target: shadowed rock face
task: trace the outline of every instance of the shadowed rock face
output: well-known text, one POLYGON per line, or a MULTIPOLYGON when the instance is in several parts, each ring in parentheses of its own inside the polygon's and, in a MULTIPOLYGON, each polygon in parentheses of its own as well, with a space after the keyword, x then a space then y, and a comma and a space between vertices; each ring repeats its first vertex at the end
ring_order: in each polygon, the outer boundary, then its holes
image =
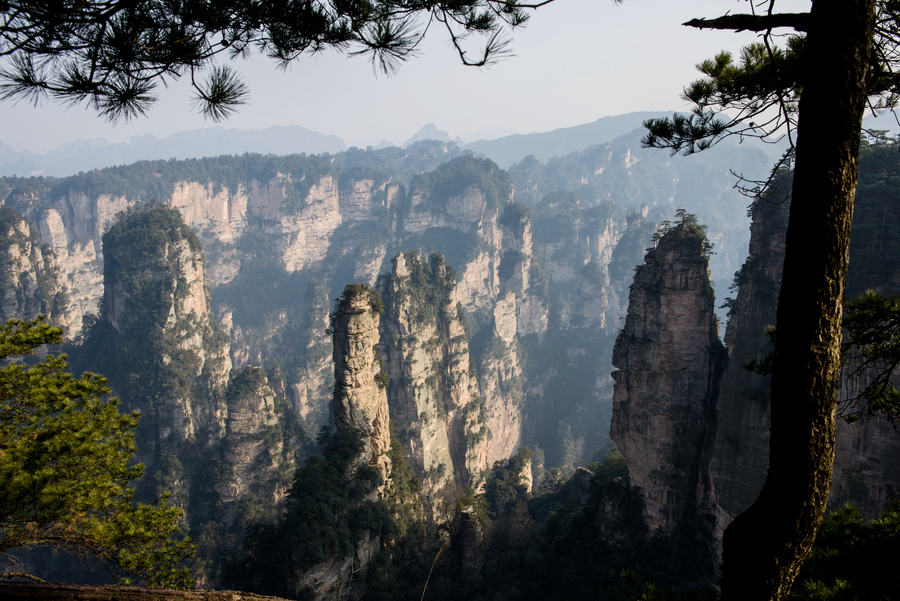
MULTIPOLYGON (((712 466, 720 505, 727 513, 727 521, 744 511, 755 501, 765 480, 769 453, 770 377, 759 375, 742 368, 741 364, 771 350, 772 345, 765 331, 765 326, 774 325, 783 269, 785 236, 790 208, 790 197, 781 202, 758 202, 754 205, 749 257, 735 279, 739 285, 725 339, 730 357, 729 367, 724 373, 720 389, 718 427, 712 466)), ((887 420, 877 416, 864 416, 854 425, 838 419, 836 437, 834 471, 828 506, 833 509, 852 502, 870 519, 882 512, 886 502, 900 490, 900 437, 887 420)), ((855 396, 866 379, 847 378, 847 373, 853 369, 853 360, 843 372, 840 395, 855 396)))
MULTIPOLYGON (((102 320, 108 324, 118 343, 115 359, 122 373, 138 373, 149 379, 153 376, 146 360, 150 356, 172 373, 179 372, 180 376, 168 378, 164 390, 150 391, 165 400, 155 402, 159 408, 158 439, 194 440, 202 429, 217 439, 224 435, 228 409, 221 403, 221 393, 227 383, 231 366, 226 339, 212 318, 200 241, 186 226, 177 212, 165 207, 151 207, 121 217, 104 235, 105 260, 102 320), (184 385, 192 379, 194 385, 184 385)), ((150 413, 147 386, 142 387, 135 400, 132 385, 112 380, 126 405, 150 413)))
POLYGON ((380 316, 375 304, 376 294, 368 288, 360 285, 348 285, 335 310, 333 322, 335 380, 334 403, 334 420, 336 428, 354 428, 363 431, 368 438, 369 443, 361 459, 377 468, 385 482, 390 477, 390 460, 387 455, 390 448, 389 414, 385 386, 376 378, 382 371, 375 347, 379 340, 379 328, 380 316))
POLYGON ((768 465, 770 377, 758 375, 742 367, 743 363, 758 358, 773 347, 764 328, 769 325, 774 325, 784 259, 785 239, 790 203, 761 202, 754 206, 748 259, 736 276, 735 282, 739 287, 732 305, 725 341, 730 361, 721 381, 718 408, 718 430, 712 463, 720 505, 732 516, 736 516, 755 501, 764 482, 768 465))
POLYGON ((626 323, 616 342, 613 358, 615 386, 611 437, 626 458, 632 486, 641 487, 645 503, 644 518, 650 530, 672 535, 677 523, 701 507, 700 516, 710 519, 711 494, 707 469, 710 438, 714 432, 716 383, 724 353, 718 338, 718 322, 714 312, 715 304, 702 232, 689 226, 678 226, 660 239, 657 247, 647 252, 644 264, 638 269, 631 289, 626 323))

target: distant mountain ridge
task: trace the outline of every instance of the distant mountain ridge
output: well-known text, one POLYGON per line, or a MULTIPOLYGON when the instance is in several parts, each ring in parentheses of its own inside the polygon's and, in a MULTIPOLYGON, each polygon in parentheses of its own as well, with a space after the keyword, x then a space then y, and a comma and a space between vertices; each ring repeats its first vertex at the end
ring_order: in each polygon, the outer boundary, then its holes
MULTIPOLYGON (((291 126, 275 126, 262 130, 250 131, 218 127, 180 132, 160 139, 150 134, 132 137, 128 143, 109 143, 104 139, 79 140, 59 147, 45 154, 16 150, 0 142, 0 176, 26 177, 32 175, 63 177, 94 169, 133 163, 140 160, 197 158, 252 153, 281 155, 300 154, 335 154, 347 149, 347 144, 337 136, 323 134, 297 125, 291 126)), ((603 117, 591 123, 532 134, 515 134, 491 140, 478 140, 465 145, 458 137, 454 140, 460 147, 490 159, 505 169, 531 155, 543 163, 554 157, 563 157, 591 146, 609 142, 638 128, 646 119, 670 116, 670 112, 639 112, 603 117)), ((429 122, 403 144, 404 148, 425 138, 450 143, 452 135, 429 122)), ((383 140, 377 148, 391 145, 383 140)))
POLYGON ((337 153, 347 149, 343 140, 333 135, 326 135, 297 125, 291 126, 275 126, 262 130, 249 131, 219 127, 179 132, 163 138, 157 138, 151 134, 132 137, 128 143, 109 143, 104 139, 79 140, 59 147, 45 154, 39 154, 29 151, 18 151, 0 142, 0 176, 20 176, 39 175, 61 177, 110 166, 134 163, 139 160, 176 158, 181 159, 250 153, 285 155, 304 153, 308 154, 337 153))
POLYGON ((637 112, 614 116, 603 117, 591 123, 539 133, 511 135, 493 140, 481 140, 466 144, 463 148, 472 150, 477 154, 491 159, 502 168, 507 168, 530 155, 534 155, 537 160, 544 162, 553 157, 561 157, 594 145, 609 142, 636 129, 647 119, 670 116, 673 111, 665 112, 637 112))

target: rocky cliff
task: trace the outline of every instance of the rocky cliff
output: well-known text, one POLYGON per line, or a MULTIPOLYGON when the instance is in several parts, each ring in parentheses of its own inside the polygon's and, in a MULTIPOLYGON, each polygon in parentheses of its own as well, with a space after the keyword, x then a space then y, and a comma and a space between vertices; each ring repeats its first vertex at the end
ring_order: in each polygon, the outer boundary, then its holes
POLYGON ((723 374, 719 393, 717 435, 712 462, 721 506, 733 517, 739 514, 755 500, 765 480, 768 461, 769 401, 771 377, 759 375, 742 367, 744 363, 760 358, 772 349, 772 342, 766 331, 766 326, 774 326, 784 257, 784 240, 790 204, 781 198, 769 202, 758 202, 753 205, 749 258, 737 273, 731 289, 736 297, 726 300, 729 310, 729 321, 724 340, 729 357, 728 365, 723 374))
MULTIPOLYGON (((40 314, 46 315, 52 323, 68 329, 74 318, 68 311, 68 296, 65 286, 59 281, 56 257, 51 246, 41 243, 39 235, 25 218, 14 210, 0 205, 0 322, 12 319, 32 319, 40 314)), ((77 322, 80 329, 80 315, 77 322)))
MULTIPOLYGON (((731 360, 722 380, 719 402, 718 432, 712 465, 721 506, 732 519, 752 504, 762 487, 768 463, 768 442, 770 379, 742 368, 742 363, 760 358, 773 348, 765 328, 775 323, 777 296, 781 284, 785 237, 791 200, 782 196, 772 202, 758 201, 752 207, 753 220, 749 258, 735 276, 736 295, 731 307, 731 315, 725 340, 731 360)), ((829 501, 829 508, 837 508, 850 501, 858 506, 865 516, 872 518, 880 513, 888 499, 900 492, 900 473, 896 468, 900 459, 900 437, 887 420, 878 415, 868 416, 853 424, 838 419, 833 478, 829 501)), ((846 377, 852 369, 852 362, 844 369, 840 393, 843 398, 857 394, 862 379, 846 377)), ((881 199, 863 194, 858 195, 859 213, 866 212, 868 203, 877 202, 881 212, 881 199)), ((871 281, 867 283, 857 282, 857 286, 885 286, 885 281, 871 281)))
POLYGON ((643 264, 637 269, 631 291, 625 325, 616 341, 613 357, 615 386, 613 414, 610 436, 627 459, 631 485, 641 489, 644 502, 644 520, 651 531, 673 536, 677 526, 687 520, 709 530, 716 521, 713 492, 708 472, 709 446, 715 433, 716 395, 724 353, 719 337, 714 298, 708 267, 707 242, 703 230, 685 220, 662 235, 655 247, 648 250, 643 264))
POLYGON ((139 496, 156 496, 168 491, 186 514, 188 529, 200 539, 193 574, 202 587, 217 584, 219 553, 223 550, 235 551, 243 528, 255 521, 278 514, 304 443, 304 436, 285 396, 284 374, 277 366, 270 369, 271 378, 257 366, 232 371, 228 338, 212 318, 200 240, 187 227, 177 210, 158 205, 123 212, 103 237, 105 253, 103 301, 98 321, 85 332, 84 344, 72 348, 73 366, 106 374, 125 407, 142 411, 138 432, 138 456, 150 475, 138 483, 139 496))
POLYGON ((332 329, 334 340, 334 360, 335 380, 333 414, 336 428, 356 428, 365 434, 367 441, 360 460, 376 468, 385 482, 390 478, 391 464, 388 454, 390 447, 390 421, 387 398, 387 374, 376 348, 379 340, 380 314, 383 310, 381 301, 375 291, 363 285, 353 284, 347 286, 332 315, 332 329))
POLYGON ((226 511, 225 523, 231 523, 237 506, 241 499, 251 496, 265 507, 279 507, 290 484, 295 458, 297 440, 285 439, 279 424, 279 413, 283 418, 286 407, 276 408, 276 394, 269 385, 269 381, 263 370, 257 367, 249 366, 234 375, 228 385, 225 396, 227 416, 222 446, 222 460, 219 481, 214 487, 226 511))
POLYGON ((435 253, 426 261, 413 251, 394 257, 392 272, 378 280, 386 311, 382 324, 381 346, 390 376, 389 399, 392 419, 407 460, 421 477, 423 494, 433 498, 432 508, 441 521, 448 519, 458 489, 468 484, 478 485, 487 466, 487 429, 485 412, 469 351, 465 319, 456 296, 456 274, 440 254, 435 253))
POLYGON ((93 333, 94 341, 87 345, 86 352, 98 350, 93 345, 112 344, 115 350, 106 348, 102 354, 111 364, 112 370, 97 370, 109 375, 126 406, 141 410, 157 431, 156 440, 192 440, 201 437, 221 438, 225 429, 227 410, 222 396, 231 367, 227 339, 212 319, 199 239, 186 226, 177 211, 160 206, 120 214, 120 218, 104 235, 104 293, 100 319, 102 325, 93 333))

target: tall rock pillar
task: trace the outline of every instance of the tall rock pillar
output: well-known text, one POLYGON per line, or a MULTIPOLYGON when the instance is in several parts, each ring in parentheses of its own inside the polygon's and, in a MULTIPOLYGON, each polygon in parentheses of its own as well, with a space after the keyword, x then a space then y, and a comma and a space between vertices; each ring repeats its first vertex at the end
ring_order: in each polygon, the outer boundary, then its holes
POLYGON ((333 359, 335 367, 334 420, 336 428, 355 428, 365 433, 368 443, 361 458, 377 469, 385 481, 390 477, 391 465, 388 455, 390 448, 389 416, 386 389, 387 383, 386 372, 382 367, 375 347, 379 340, 379 325, 382 308, 381 302, 376 292, 361 284, 352 284, 347 286, 333 313, 332 326, 334 341, 333 359))
POLYGON ((701 519, 700 528, 715 531, 715 517, 713 493, 708 473, 710 446, 715 430, 715 393, 725 352, 719 339, 714 296, 708 266, 708 245, 703 230, 688 220, 670 230, 660 238, 657 246, 646 253, 644 264, 638 268, 631 288, 626 323, 616 342, 613 356, 615 385, 611 437, 627 460, 631 485, 640 488, 645 501, 644 518, 650 530, 670 535, 683 520, 701 519))

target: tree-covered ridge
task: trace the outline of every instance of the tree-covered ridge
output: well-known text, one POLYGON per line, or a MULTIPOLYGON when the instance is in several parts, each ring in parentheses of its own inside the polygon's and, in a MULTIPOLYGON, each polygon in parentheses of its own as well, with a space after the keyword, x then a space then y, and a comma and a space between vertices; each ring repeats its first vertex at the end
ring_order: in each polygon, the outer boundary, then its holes
POLYGON ((497 210, 512 197, 513 189, 512 180, 507 173, 490 160, 476 158, 470 154, 452 160, 439 166, 432 171, 417 175, 410 183, 410 195, 427 193, 426 206, 434 212, 444 211, 451 197, 460 196, 471 186, 477 186, 484 195, 487 207, 493 211, 497 210))
POLYGON ((184 222, 179 211, 154 202, 135 206, 117 216, 117 222, 103 235, 104 259, 104 280, 111 283, 124 284, 124 291, 134 302, 134 308, 163 320, 169 317, 166 310, 172 301, 170 285, 175 279, 175 300, 183 300, 187 293, 183 274, 179 273, 177 245, 183 241, 198 261, 202 251, 202 245, 198 237, 184 222), (168 277, 158 278, 164 272, 168 277), (153 275, 154 270, 162 272, 153 275))
POLYGON ((353 148, 333 155, 332 160, 333 165, 344 170, 364 169, 391 174, 395 180, 407 184, 418 174, 432 171, 442 164, 464 155, 472 155, 471 151, 463 151, 455 142, 441 142, 433 140, 422 140, 404 148, 394 146, 378 150, 353 148))
POLYGON ((138 412, 124 415, 118 412, 118 402, 103 377, 89 372, 77 378, 68 371, 67 357, 50 354, 31 366, 6 361, 32 355, 41 344, 60 344, 62 331, 39 318, 29 322, 9 320, 0 332, 0 429, 0 552, 9 562, 9 570, 16 571, 16 549, 50 546, 84 559, 98 560, 118 582, 141 582, 154 586, 175 587, 193 586, 193 582, 182 562, 194 554, 190 539, 180 540, 175 537, 183 512, 168 504, 168 493, 153 504, 134 504, 132 483, 142 476, 145 466, 133 463, 138 412))

